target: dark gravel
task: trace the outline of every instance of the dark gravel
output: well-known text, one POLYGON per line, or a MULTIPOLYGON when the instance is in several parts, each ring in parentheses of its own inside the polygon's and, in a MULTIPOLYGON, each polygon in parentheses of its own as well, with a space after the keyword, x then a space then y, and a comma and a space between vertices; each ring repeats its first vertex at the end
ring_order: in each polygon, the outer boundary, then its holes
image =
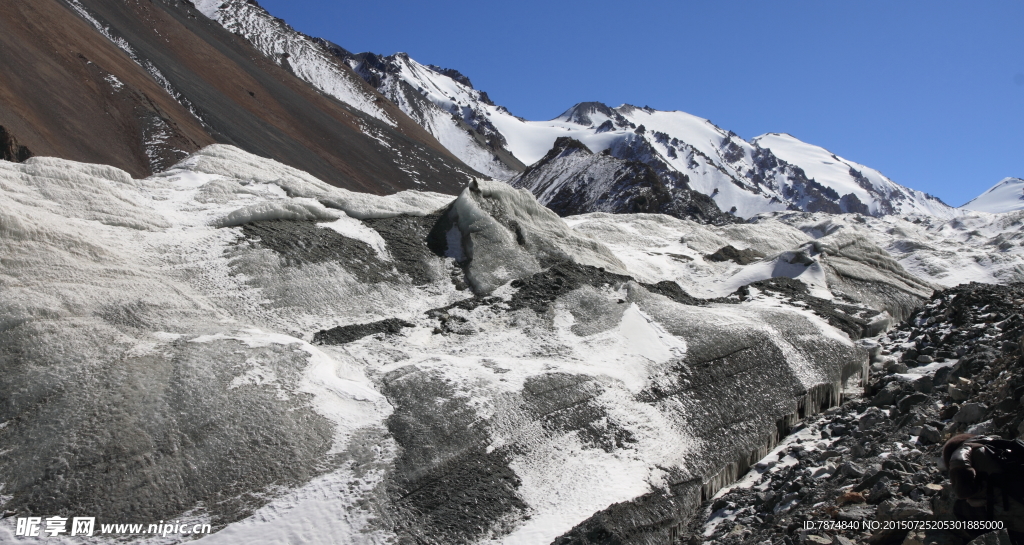
POLYGON ((414 324, 395 318, 391 318, 370 323, 340 326, 327 330, 321 330, 313 335, 313 344, 339 345, 348 343, 377 333, 394 334, 399 333, 403 327, 414 327, 414 324))

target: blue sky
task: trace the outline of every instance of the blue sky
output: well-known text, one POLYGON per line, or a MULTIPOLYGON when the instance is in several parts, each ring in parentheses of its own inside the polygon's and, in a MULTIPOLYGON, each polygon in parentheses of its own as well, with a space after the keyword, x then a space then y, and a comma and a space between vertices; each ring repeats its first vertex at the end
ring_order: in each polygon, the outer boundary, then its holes
POLYGON ((264 8, 307 34, 327 38, 352 51, 388 54, 403 50, 420 62, 458 69, 512 113, 528 119, 551 119, 577 102, 597 100, 615 106, 624 103, 696 114, 748 139, 767 132, 785 132, 883 172, 898 183, 935 194, 953 206, 961 205, 1006 176, 1024 177, 1024 2, 1017 0, 976 2, 808 1, 736 2, 522 0, 515 2, 376 0, 259 0, 264 8))

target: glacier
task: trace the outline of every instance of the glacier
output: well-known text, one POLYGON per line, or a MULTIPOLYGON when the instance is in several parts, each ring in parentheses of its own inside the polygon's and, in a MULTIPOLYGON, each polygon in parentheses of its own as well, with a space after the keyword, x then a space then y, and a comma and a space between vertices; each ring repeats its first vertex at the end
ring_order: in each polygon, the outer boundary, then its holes
MULTIPOLYGON (((96 517, 107 522, 186 520, 214 524, 210 542, 388 543, 407 538, 432 543, 549 543, 594 517, 657 517, 638 539, 656 539, 765 454, 801 418, 838 403, 844 391, 855 390, 869 360, 860 336, 903 316, 939 286, 959 284, 956 259, 973 262, 976 277, 1007 281, 1021 276, 1020 214, 965 214, 951 220, 777 212, 748 223, 709 225, 658 214, 586 214, 560 218, 525 191, 500 182, 475 179, 457 197, 413 190, 380 197, 335 188, 308 174, 226 145, 213 145, 150 178, 136 179, 115 168, 44 157, 0 165, 0 383, 6 399, 0 407, 2 509, 96 517), (317 337, 317 332, 390 320, 399 326, 334 344, 317 337), (726 245, 764 255, 747 263, 709 258, 726 245)), ((13 518, 0 520, 0 539, 13 538, 13 518)))

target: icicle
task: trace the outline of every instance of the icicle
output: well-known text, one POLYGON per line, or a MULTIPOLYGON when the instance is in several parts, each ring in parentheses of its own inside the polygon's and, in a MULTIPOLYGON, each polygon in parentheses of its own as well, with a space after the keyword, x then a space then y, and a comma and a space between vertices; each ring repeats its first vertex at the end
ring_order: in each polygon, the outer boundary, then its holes
POLYGON ((844 388, 850 378, 860 375, 862 385, 867 373, 867 361, 847 366, 842 379, 813 386, 804 394, 795 399, 796 411, 776 420, 776 428, 751 452, 727 463, 704 480, 701 490, 702 500, 710 499, 721 489, 735 482, 749 471, 750 467, 769 454, 797 423, 807 417, 815 415, 839 405, 844 401, 843 396, 844 388))

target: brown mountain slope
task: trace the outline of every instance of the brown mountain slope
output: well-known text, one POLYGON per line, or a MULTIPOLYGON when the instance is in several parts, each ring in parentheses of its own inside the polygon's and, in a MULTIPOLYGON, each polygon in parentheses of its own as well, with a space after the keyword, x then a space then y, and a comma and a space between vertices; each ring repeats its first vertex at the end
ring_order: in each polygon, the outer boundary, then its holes
POLYGON ((370 87, 364 86, 394 121, 393 127, 325 95, 262 56, 246 42, 203 16, 188 2, 172 0, 5 0, 0 6, 0 123, 11 137, 35 155, 54 155, 75 160, 113 164, 139 177, 167 167, 188 153, 213 142, 227 143, 301 169, 341 187, 381 194, 409 188, 455 192, 473 171, 454 158, 435 139, 370 87), (128 45, 119 49, 112 40, 128 45))
POLYGON ((15 140, 36 155, 52 155, 79 161, 111 164, 126 170, 137 177, 150 173, 150 162, 143 145, 148 130, 160 120, 173 128, 174 139, 167 144, 185 153, 215 141, 191 114, 162 89, 143 69, 95 29, 56 0, 9 0, 0 4, 0 123, 15 140))

